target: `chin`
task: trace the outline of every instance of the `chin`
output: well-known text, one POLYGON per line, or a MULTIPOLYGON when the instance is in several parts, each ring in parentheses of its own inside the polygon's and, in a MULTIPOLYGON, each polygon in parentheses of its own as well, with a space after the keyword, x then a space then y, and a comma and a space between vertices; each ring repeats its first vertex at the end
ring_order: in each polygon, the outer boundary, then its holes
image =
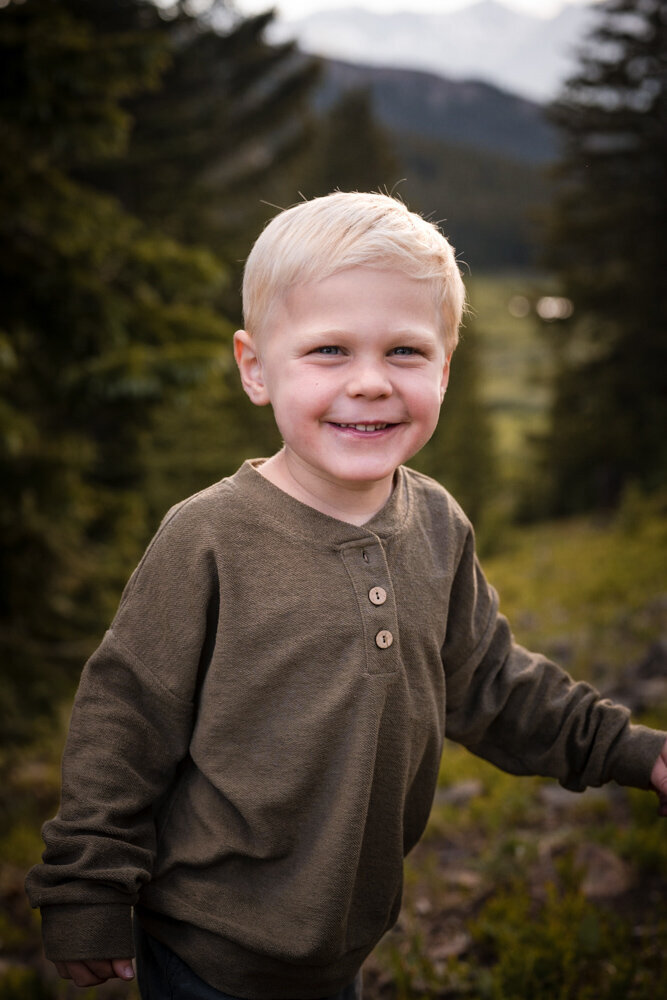
POLYGON ((378 469, 369 468, 367 465, 357 470, 348 470, 332 471, 332 477, 341 482, 346 482, 350 484, 371 486, 382 481, 393 477, 397 467, 393 465, 378 469))

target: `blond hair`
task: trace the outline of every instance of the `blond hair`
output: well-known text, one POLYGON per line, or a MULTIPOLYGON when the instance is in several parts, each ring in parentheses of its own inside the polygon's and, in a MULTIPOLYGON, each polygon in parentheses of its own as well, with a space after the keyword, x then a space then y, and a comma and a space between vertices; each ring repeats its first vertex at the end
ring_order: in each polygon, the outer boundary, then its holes
POLYGON ((448 355, 454 350, 465 305, 465 290, 453 248, 437 227, 406 207, 402 202, 384 193, 338 192, 300 203, 276 215, 267 225, 255 243, 245 265, 243 285, 244 328, 254 336, 261 334, 267 325, 271 308, 294 285, 323 279, 348 268, 359 266, 400 270, 409 277, 430 283, 448 355))

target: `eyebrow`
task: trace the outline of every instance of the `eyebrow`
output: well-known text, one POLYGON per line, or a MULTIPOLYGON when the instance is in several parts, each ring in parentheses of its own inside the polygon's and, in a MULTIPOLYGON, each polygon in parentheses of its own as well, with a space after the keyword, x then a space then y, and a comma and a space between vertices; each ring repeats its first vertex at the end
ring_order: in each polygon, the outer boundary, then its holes
MULTIPOLYGON (((388 335, 392 338, 430 339, 432 336, 432 332, 423 328, 402 328, 388 331, 388 335)), ((304 333, 304 337, 323 338, 334 338, 354 335, 354 331, 344 328, 332 328, 330 329, 318 329, 304 333)))

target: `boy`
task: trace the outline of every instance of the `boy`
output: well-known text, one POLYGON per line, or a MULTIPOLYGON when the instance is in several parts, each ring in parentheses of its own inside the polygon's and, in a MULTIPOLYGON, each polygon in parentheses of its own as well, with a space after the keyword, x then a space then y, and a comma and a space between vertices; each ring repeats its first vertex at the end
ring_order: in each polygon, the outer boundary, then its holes
POLYGON ((402 465, 426 443, 436 426, 463 309, 464 289, 452 249, 436 228, 384 194, 337 193, 282 212, 264 230, 248 259, 244 281, 245 330, 235 334, 235 354, 245 390, 255 405, 271 404, 285 445, 270 459, 245 463, 236 474, 171 509, 124 592, 116 619, 82 675, 64 759, 62 810, 45 828, 46 853, 26 881, 32 904, 41 907, 46 951, 64 976, 90 986, 116 975, 131 979, 131 911, 134 906, 140 987, 144 997, 274 1000, 358 997, 361 963, 399 914, 403 857, 421 837, 432 803, 445 733, 509 772, 549 774, 574 790, 611 780, 657 790, 667 815, 667 734, 630 724, 626 713, 546 660, 517 646, 477 563, 471 526, 445 489, 402 465))

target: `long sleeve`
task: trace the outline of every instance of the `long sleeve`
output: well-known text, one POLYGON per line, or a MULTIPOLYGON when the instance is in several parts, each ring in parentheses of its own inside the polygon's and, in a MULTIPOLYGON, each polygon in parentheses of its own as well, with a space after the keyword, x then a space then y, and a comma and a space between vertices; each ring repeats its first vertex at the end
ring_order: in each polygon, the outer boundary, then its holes
POLYGON ((630 722, 629 710, 604 698, 586 682, 575 682, 564 670, 543 656, 532 653, 514 642, 507 620, 499 614, 497 596, 487 582, 475 556, 471 532, 467 540, 457 572, 443 656, 447 680, 447 736, 504 770, 516 774, 537 774, 554 777, 567 788, 577 790, 615 780, 621 784, 648 788, 651 769, 665 740, 665 734, 630 722))
POLYGON ((112 627, 85 667, 76 697, 63 762, 61 807, 56 817, 44 825, 44 862, 31 870, 25 883, 32 905, 41 907, 46 955, 52 959, 125 957, 132 954, 131 911, 143 883, 151 878, 156 848, 155 817, 180 762, 186 757, 193 723, 193 704, 199 675, 205 665, 210 620, 214 613, 206 545, 188 538, 188 519, 170 516, 162 526, 128 584, 112 627))

